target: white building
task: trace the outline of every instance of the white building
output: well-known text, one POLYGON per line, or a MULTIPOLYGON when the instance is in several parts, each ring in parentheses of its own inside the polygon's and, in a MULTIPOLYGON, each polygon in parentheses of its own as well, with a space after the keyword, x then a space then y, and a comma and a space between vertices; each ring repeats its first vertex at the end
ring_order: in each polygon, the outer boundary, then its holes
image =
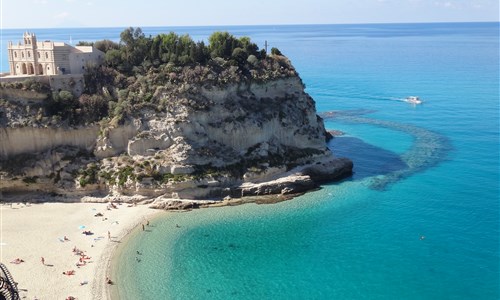
POLYGON ((104 59, 104 53, 91 46, 78 46, 74 47, 61 42, 43 41, 45 42, 37 42, 35 33, 25 32, 23 38, 23 43, 14 44, 10 41, 8 45, 8 54, 10 71, 10 75, 50 75, 73 74, 80 74, 84 73, 86 66, 94 64, 101 64, 104 59))

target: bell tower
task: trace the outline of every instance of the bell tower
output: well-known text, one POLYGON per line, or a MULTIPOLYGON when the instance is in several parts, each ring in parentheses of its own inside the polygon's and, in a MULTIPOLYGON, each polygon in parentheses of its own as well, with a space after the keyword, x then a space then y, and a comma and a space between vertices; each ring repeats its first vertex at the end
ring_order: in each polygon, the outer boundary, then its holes
POLYGON ((38 58, 37 55, 37 41, 35 33, 25 32, 23 36, 24 44, 24 51, 22 55, 26 64, 26 74, 31 75, 37 75, 38 58))
POLYGON ((33 33, 25 32, 23 36, 24 40, 25 47, 26 46, 30 46, 34 49, 36 49, 37 44, 36 35, 33 33))

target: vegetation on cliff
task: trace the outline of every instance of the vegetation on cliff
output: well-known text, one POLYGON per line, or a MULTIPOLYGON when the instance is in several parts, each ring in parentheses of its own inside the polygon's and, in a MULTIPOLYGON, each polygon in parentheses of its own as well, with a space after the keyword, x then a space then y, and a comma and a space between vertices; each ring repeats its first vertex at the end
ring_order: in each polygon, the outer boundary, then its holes
MULTIPOLYGON (((27 154, 4 148, 4 152, 17 154, 0 157, 0 175, 4 174, 8 190, 16 191, 29 189, 55 192, 68 191, 83 192, 160 195, 168 192, 174 197, 209 197, 240 196, 246 193, 268 193, 298 191, 305 187, 292 181, 283 186, 278 182, 275 188, 242 188, 241 184, 254 180, 261 181, 284 172, 314 164, 316 168, 332 169, 318 165, 332 156, 325 144, 325 132, 323 122, 316 114, 314 101, 304 90, 304 85, 289 60, 274 47, 269 55, 246 37, 237 38, 226 32, 216 32, 209 37, 207 46, 204 42, 194 42, 189 36, 172 33, 146 37, 139 28, 129 28, 122 32, 120 44, 107 40, 80 45, 92 45, 106 53, 103 65, 87 66, 83 78, 85 83, 83 93, 77 95, 67 90, 51 90, 49 86, 30 80, 19 83, 2 83, 7 100, 0 99, 0 127, 6 128, 4 137, 21 144, 29 136, 36 140, 41 136, 37 150, 27 154), (13 127, 27 127, 26 130, 9 130, 13 127), (39 127, 53 127, 46 130, 31 130, 39 127)), ((302 175, 319 173, 302 168, 302 175)), ((304 179, 310 189, 313 185, 309 177, 304 179)))
MULTIPOLYGON (((24 111, 24 103, 17 107, 15 103, 0 102, 0 121, 6 122, 6 116, 13 113, 25 115, 19 126, 69 126, 86 125, 109 119, 115 123, 121 123, 139 109, 145 107, 150 107, 159 112, 164 111, 167 105, 154 96, 161 89, 175 95, 186 84, 195 84, 207 87, 252 81, 264 83, 279 78, 298 75, 287 58, 277 49, 273 47, 269 56, 264 49, 261 49, 247 37, 237 38, 226 32, 215 32, 208 39, 208 46, 202 41, 194 42, 189 35, 178 35, 173 32, 146 37, 140 28, 129 27, 120 34, 121 41, 117 43, 109 40, 98 41, 94 43, 80 42, 79 45, 92 45, 105 53, 105 61, 103 65, 87 66, 84 76, 85 86, 83 93, 77 97, 70 91, 50 91, 50 87, 32 80, 21 83, 5 83, 0 86, 4 89, 24 89, 47 95, 43 104, 33 104, 30 111, 24 111)), ((196 108, 203 109, 204 103, 189 103, 196 108)))

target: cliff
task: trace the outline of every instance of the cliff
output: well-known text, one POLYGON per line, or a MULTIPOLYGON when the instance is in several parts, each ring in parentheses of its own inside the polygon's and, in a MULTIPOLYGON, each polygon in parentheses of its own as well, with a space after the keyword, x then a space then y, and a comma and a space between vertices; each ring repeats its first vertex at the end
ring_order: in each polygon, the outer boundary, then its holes
MULTIPOLYGON (((0 176, 0 190, 5 197, 30 192, 46 195, 77 197, 85 195, 100 196, 141 196, 148 198, 217 199, 255 195, 300 193, 317 187, 320 182, 342 179, 352 173, 352 162, 347 159, 335 158, 326 145, 327 134, 322 120, 316 113, 314 100, 304 91, 304 84, 293 70, 266 81, 246 80, 215 84, 209 81, 196 82, 176 79, 149 86, 149 105, 137 105, 120 122, 113 117, 98 122, 68 126, 41 113, 39 107, 26 108, 29 99, 17 105, 11 101, 3 101, 0 107, 0 176)), ((120 93, 119 89, 109 86, 104 90, 111 95, 120 93)), ((145 92, 139 89, 138 95, 145 92)))

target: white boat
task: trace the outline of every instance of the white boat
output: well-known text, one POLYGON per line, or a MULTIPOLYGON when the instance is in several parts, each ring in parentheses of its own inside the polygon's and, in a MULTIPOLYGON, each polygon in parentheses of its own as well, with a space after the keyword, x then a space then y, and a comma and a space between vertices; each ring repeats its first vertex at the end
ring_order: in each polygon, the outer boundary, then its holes
POLYGON ((422 102, 418 96, 410 96, 406 98, 405 101, 412 104, 421 104, 422 102))

